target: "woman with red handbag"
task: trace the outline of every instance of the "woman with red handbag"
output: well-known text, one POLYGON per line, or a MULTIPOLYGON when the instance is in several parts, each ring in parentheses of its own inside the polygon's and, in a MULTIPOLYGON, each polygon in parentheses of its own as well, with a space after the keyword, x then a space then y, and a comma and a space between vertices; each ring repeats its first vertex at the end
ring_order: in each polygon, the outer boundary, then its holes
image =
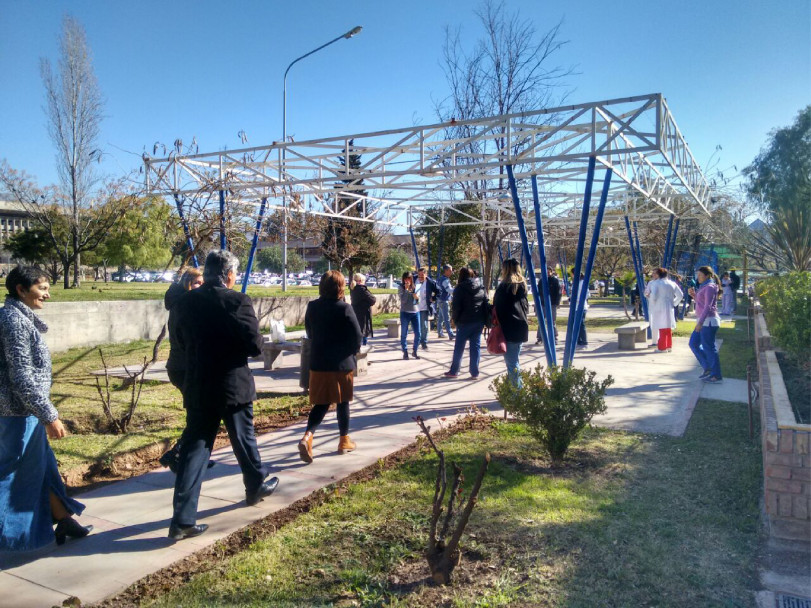
MULTIPOLYGON (((497 329, 502 333, 505 345, 502 351, 509 376, 514 385, 520 388, 522 384, 520 376, 519 360, 522 344, 528 340, 528 323, 527 318, 528 312, 527 287, 521 267, 516 259, 512 258, 503 261, 502 268, 501 281, 494 294, 494 309, 498 325, 491 332, 491 338, 497 329)), ((488 351, 492 352, 488 341, 488 351)))

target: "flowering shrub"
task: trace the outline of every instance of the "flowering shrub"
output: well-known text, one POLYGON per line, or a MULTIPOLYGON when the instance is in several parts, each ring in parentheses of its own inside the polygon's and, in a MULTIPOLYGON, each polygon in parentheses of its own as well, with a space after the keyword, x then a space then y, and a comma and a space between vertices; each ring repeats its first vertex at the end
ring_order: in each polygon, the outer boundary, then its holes
POLYGON ((811 354, 811 271, 796 271, 761 281, 757 285, 757 294, 763 307, 767 319, 770 332, 780 346, 799 362, 808 361, 811 354))

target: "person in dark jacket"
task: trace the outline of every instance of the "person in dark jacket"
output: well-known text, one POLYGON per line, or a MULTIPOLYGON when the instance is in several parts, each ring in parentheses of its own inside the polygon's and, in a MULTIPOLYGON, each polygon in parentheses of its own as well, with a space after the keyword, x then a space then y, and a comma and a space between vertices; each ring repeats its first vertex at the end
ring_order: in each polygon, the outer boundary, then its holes
MULTIPOLYGON (((171 284, 164 297, 165 308, 169 311, 168 325, 170 334, 177 321, 176 316, 173 312, 174 306, 183 294, 203 285, 203 272, 197 268, 189 268, 183 274, 179 282, 171 284)), ((170 350, 166 365, 167 374, 171 383, 178 389, 182 389, 184 374, 184 361, 185 355, 178 346, 170 342, 170 350)), ((159 462, 162 466, 167 467, 176 474, 180 456, 180 449, 183 439, 182 435, 176 444, 159 458, 159 462)), ((209 461, 209 468, 215 465, 214 461, 209 461)))
POLYGON ((435 309, 436 298, 439 292, 435 281, 427 275, 427 268, 422 267, 418 269, 417 277, 414 281, 415 292, 419 298, 418 304, 420 328, 420 344, 423 350, 427 350, 427 346, 429 330, 429 317, 435 309))
POLYGON ((472 379, 476 379, 479 374, 480 348, 481 336, 484 327, 487 310, 487 295, 480 282, 475 281, 470 269, 466 267, 462 267, 459 272, 457 285, 453 291, 452 302, 452 317, 457 329, 454 347, 453 357, 450 370, 443 375, 448 378, 457 378, 466 343, 470 345, 470 356, 469 371, 472 379))
POLYGON ((407 347, 407 338, 409 325, 414 333, 414 339, 412 357, 419 360, 418 347, 421 341, 419 318, 419 295, 415 289, 413 277, 410 272, 406 271, 402 276, 402 282, 398 289, 400 304, 400 319, 401 329, 400 342, 403 353, 403 359, 409 359, 407 347))
POLYGON ((376 302, 375 296, 371 294, 368 288, 365 284, 366 279, 365 275, 356 272, 353 276, 353 284, 351 290, 351 305, 361 329, 362 337, 362 344, 365 346, 369 337, 374 337, 372 323, 372 308, 376 302))
POLYGON ((336 403, 340 438, 337 453, 342 454, 355 450, 356 445, 349 436, 349 403, 353 397, 353 377, 356 366, 356 356, 361 346, 362 332, 352 307, 344 301, 345 278, 338 270, 332 270, 322 275, 319 286, 319 299, 309 302, 305 315, 305 328, 311 344, 309 393, 311 408, 305 433, 298 445, 300 457, 306 463, 313 463, 312 443, 314 432, 322 421, 331 403, 336 403))
POLYGON ((528 325, 527 316, 529 308, 527 297, 527 288, 522 269, 515 258, 509 258, 503 262, 501 280, 494 294, 494 304, 498 323, 504 335, 507 349, 504 358, 509 377, 513 384, 520 388, 522 384, 520 376, 519 360, 522 344, 528 340, 528 325))
MULTIPOLYGON (((560 282, 556 275, 555 271, 553 267, 548 267, 548 282, 550 294, 551 314, 555 338, 557 341, 558 335, 558 330, 556 324, 557 315, 561 300, 561 289, 560 282)), ((542 306, 544 296, 542 279, 539 279, 537 284, 538 292, 541 297, 542 306)), ((542 334, 539 326, 536 339, 536 344, 542 343, 542 334)))
POLYGON ((250 297, 231 289, 235 285, 238 258, 227 250, 213 250, 207 255, 204 271, 204 286, 183 295, 176 305, 177 323, 169 337, 184 353, 183 401, 187 412, 187 421, 177 474, 173 503, 174 511, 168 535, 175 540, 201 535, 209 526, 196 524, 197 505, 205 470, 221 420, 225 422, 232 448, 242 472, 248 506, 253 506, 272 493, 278 485, 278 477, 265 482, 268 470, 261 460, 254 433, 252 403, 256 398, 255 384, 248 363, 248 358, 260 355, 263 341, 250 297))
POLYGON ((71 515, 83 513, 84 505, 68 496, 48 439, 57 440, 66 436, 66 430, 50 398, 52 375, 50 352, 42 336, 49 328, 34 312, 43 308, 50 295, 48 277, 39 268, 18 266, 10 271, 6 279, 7 296, 0 312, 0 551, 26 551, 42 547, 54 541, 61 545, 68 538, 82 538, 92 530, 92 526, 82 526, 71 515))

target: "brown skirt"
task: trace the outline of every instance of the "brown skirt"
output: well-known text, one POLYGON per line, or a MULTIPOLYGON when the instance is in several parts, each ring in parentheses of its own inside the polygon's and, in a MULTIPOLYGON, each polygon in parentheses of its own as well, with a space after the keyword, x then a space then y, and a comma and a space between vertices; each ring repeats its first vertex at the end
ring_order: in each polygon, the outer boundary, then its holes
POLYGON ((353 396, 353 371, 310 371, 309 382, 309 401, 311 405, 326 405, 343 402, 348 402, 352 400, 353 396))

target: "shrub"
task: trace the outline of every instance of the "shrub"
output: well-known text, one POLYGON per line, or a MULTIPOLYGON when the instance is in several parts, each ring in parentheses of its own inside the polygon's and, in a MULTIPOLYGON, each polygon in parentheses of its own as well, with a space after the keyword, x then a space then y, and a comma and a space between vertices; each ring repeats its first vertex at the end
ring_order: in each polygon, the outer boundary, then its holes
POLYGON ((798 361, 808 361, 811 350, 811 271, 795 271, 781 276, 771 277, 758 283, 757 292, 767 318, 770 332, 780 346, 788 352, 791 357, 798 361))
POLYGON ((604 400, 606 388, 615 382, 610 374, 605 380, 595 381, 596 372, 578 368, 565 368, 554 366, 545 368, 538 364, 534 370, 521 371, 523 387, 517 389, 506 375, 496 378, 491 385, 503 407, 528 425, 533 436, 542 444, 552 460, 553 466, 560 466, 571 442, 576 439, 595 414, 605 413, 606 408, 604 400))

